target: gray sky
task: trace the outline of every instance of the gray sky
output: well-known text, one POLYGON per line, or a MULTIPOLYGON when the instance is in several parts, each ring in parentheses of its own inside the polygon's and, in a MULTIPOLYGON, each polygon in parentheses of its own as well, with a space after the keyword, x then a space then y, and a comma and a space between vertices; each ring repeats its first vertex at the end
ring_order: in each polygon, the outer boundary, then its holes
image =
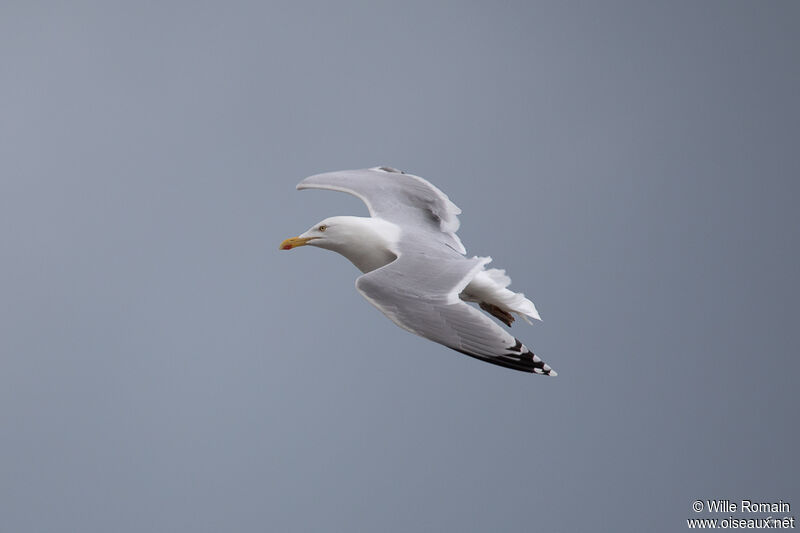
POLYGON ((693 499, 785 500, 800 510, 797 455, 798 357, 798 161, 800 130, 797 2, 719 2, 442 2, 348 2, 3 3, 0 13, 0 530, 9 532, 274 531, 682 531, 690 517, 693 499), (296 181, 315 172, 380 165, 392 165, 430 179, 463 209, 461 236, 470 254, 490 255, 535 302, 545 322, 513 331, 560 373, 556 379, 538 378, 482 363, 399 330, 354 290, 355 268, 336 254, 312 248, 280 253, 276 244, 330 215, 367 213, 358 199, 327 191, 295 192, 296 181))

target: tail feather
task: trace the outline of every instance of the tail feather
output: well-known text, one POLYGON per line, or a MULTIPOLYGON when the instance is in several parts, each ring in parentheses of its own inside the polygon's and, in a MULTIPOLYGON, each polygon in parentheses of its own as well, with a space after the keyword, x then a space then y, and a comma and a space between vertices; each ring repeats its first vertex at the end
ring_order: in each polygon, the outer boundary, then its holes
POLYGON ((488 269, 477 273, 476 275, 465 288, 461 294, 461 298, 466 301, 478 302, 483 309, 510 326, 514 319, 512 313, 519 315, 530 324, 532 319, 541 320, 540 316, 534 304, 522 293, 515 293, 507 288, 511 280, 502 269, 488 269))

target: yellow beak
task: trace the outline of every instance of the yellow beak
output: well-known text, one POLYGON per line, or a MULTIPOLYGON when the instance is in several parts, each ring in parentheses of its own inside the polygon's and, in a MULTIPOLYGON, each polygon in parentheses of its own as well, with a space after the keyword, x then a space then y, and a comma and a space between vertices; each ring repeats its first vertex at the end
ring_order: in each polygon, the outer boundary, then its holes
POLYGON ((293 237, 285 240, 280 244, 279 249, 284 250, 290 250, 293 248, 303 246, 307 244, 310 241, 318 237, 293 237))

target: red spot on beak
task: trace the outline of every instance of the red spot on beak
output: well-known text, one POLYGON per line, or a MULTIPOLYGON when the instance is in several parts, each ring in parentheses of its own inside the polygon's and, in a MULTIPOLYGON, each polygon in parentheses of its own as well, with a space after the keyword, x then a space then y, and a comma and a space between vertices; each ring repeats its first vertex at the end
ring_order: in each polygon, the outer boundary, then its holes
POLYGON ((282 247, 283 250, 288 250, 292 249, 292 245, 288 244, 282 247))

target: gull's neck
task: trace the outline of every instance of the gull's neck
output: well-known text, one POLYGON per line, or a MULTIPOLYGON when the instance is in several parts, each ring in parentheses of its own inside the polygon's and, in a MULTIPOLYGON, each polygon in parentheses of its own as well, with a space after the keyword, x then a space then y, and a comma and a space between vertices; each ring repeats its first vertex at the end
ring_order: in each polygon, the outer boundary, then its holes
POLYGON ((369 217, 349 217, 336 217, 342 219, 344 223, 340 226, 343 238, 336 243, 331 245, 330 249, 342 255, 352 262, 361 271, 366 273, 381 267, 395 260, 397 256, 392 250, 396 249, 396 244, 399 240, 400 230, 398 226, 382 219, 369 217))

